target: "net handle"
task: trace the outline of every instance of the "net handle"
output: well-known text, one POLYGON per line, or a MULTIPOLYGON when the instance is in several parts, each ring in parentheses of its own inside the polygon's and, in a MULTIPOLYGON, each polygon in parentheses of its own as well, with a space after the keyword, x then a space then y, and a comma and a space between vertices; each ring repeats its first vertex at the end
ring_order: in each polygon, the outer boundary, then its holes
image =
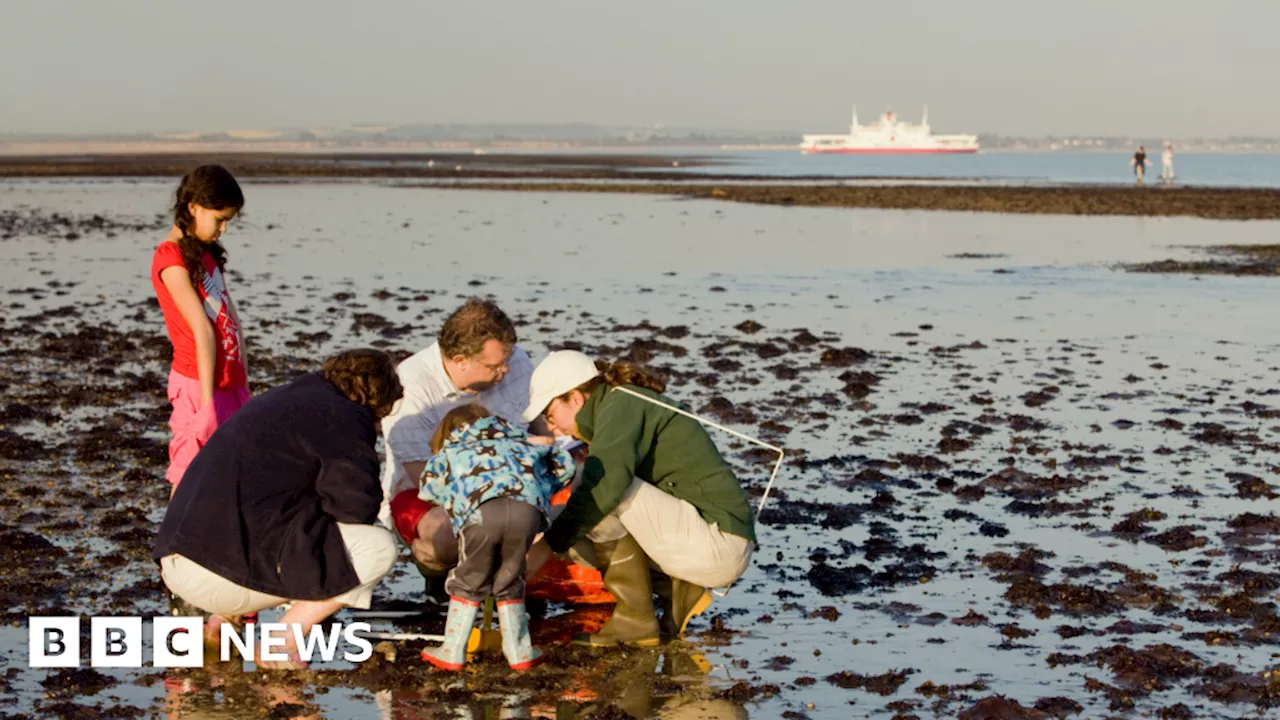
MULTIPOLYGON (((756 510, 755 519, 759 520, 784 459, 785 454, 782 448, 765 442, 674 406, 621 386, 614 386, 612 390, 619 391, 667 409, 705 425, 727 433, 741 439, 772 451, 778 453, 778 457, 756 510)), ((720 597, 725 597, 731 588, 732 584, 722 589, 712 589, 712 593, 720 597)))

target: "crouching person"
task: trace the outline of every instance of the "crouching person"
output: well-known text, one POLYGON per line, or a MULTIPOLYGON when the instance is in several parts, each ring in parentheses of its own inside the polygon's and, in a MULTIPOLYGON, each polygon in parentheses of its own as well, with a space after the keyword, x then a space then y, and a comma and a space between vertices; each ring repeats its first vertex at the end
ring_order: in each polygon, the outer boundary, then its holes
POLYGON ((664 395, 666 380, 631 362, 599 363, 578 351, 562 350, 549 354, 537 367, 531 379, 531 401, 524 419, 531 422, 541 414, 555 435, 574 437, 589 444, 581 481, 543 538, 547 548, 535 548, 535 556, 547 549, 560 554, 583 544, 603 573, 603 586, 618 599, 611 618, 599 632, 574 638, 574 643, 605 648, 617 645, 652 646, 683 634, 691 618, 705 611, 713 599, 708 589, 732 584, 745 573, 756 546, 754 518, 743 487, 700 422, 673 411, 674 401, 664 395), (653 597, 655 590, 661 602, 662 622, 655 617, 653 597), (655 585, 651 565, 662 571, 655 585))
POLYGON ((218 429, 189 466, 167 509, 153 552, 166 586, 182 599, 212 615, 206 626, 206 637, 216 637, 222 622, 238 624, 242 615, 293 602, 281 621, 290 625, 285 644, 288 661, 258 661, 257 666, 273 669, 301 669, 307 666, 298 653, 295 634, 309 635, 311 628, 343 607, 369 608, 373 588, 391 571, 398 552, 390 532, 375 524, 382 498, 375 444, 377 426, 403 394, 392 359, 380 350, 364 349, 343 352, 327 360, 320 372, 309 374, 255 397, 218 429))

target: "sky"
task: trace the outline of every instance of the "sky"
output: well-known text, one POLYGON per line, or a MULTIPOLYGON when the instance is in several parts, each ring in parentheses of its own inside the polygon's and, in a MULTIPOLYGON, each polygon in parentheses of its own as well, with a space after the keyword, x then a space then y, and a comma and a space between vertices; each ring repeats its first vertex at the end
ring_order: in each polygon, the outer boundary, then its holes
POLYGON ((854 103, 864 124, 887 108, 915 121, 927 102, 934 131, 1025 135, 1280 136, 1280 92, 1275 92, 1280 0, 649 0, 638 2, 560 0, 467 2, 424 0, 250 0, 0 0, 0 132, 85 133, 339 127, 355 123, 559 123, 842 132, 854 103))

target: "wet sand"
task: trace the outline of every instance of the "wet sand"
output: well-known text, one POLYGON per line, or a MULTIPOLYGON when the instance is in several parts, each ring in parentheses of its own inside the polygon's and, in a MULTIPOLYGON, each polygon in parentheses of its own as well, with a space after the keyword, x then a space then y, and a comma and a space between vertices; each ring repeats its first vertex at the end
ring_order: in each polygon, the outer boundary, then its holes
POLYGON ((526 184, 486 182, 436 186, 487 190, 631 193, 651 193, 734 202, 797 207, 819 207, 1031 214, 1106 216, 1182 216, 1215 219, 1280 219, 1280 190, 1237 188, 1143 188, 1088 186, 1056 187, 1017 187, 950 185, 944 184, 873 186, 770 184, 685 186, 667 183, 633 184, 550 183, 533 186, 526 184))
MULTIPOLYGON (((372 717, 388 706, 408 715, 575 717, 1025 717, 1264 717, 1280 705, 1276 668, 1280 462, 1280 398, 1274 387, 1273 287, 1267 278, 1191 278, 1115 273, 1114 263, 1159 257, 1197 237, 1252 247, 1271 237, 1269 225, 1179 219, 1063 218, 784 208, 648 197, 247 184, 247 215, 228 231, 232 290, 246 320, 255 393, 313 368, 333 349, 372 344, 402 355, 424 347, 460 296, 491 293, 517 321, 522 344, 537 357, 558 346, 648 362, 672 377, 672 395, 721 422, 787 447, 788 463, 760 523, 761 547, 743 581, 692 624, 688 642, 653 651, 582 651, 553 642, 601 618, 552 607, 535 631, 552 656, 547 666, 517 677, 489 656, 460 678, 432 673, 417 658, 417 644, 383 648, 370 663, 279 675, 212 665, 201 671, 28 670, 24 619, 31 614, 155 615, 166 611, 164 591, 147 556, 165 501, 167 340, 146 280, 151 248, 163 235, 168 183, 31 183, 0 187, 0 216, 15 218, 0 235, 5 312, 0 318, 0 429, 2 606, 0 712, 69 717, 154 715, 168 709, 211 716, 372 717)), ((758 501, 770 461, 749 447, 721 437, 721 445, 758 501)), ((400 567, 375 595, 379 607, 410 608, 421 583, 411 567, 400 567)), ((399 627, 438 633, 444 618, 428 615, 399 627)))
POLYGON ((1209 258, 1185 261, 1171 259, 1130 265, 1128 269, 1135 272, 1160 273, 1174 273, 1200 275, 1267 276, 1280 276, 1280 245, 1223 245, 1203 248, 1209 258))

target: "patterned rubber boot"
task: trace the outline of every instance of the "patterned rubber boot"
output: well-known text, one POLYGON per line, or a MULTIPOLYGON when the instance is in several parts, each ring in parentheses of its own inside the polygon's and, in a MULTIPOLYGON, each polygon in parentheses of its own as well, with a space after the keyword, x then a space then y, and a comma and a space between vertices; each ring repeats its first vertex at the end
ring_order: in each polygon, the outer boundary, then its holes
POLYGON ((422 659, 440 670, 459 671, 465 665, 467 644, 480 604, 456 597, 450 597, 444 640, 440 647, 422 650, 422 659))
POLYGON ((523 600, 510 600, 497 603, 497 610, 502 639, 503 652, 511 668, 520 671, 527 670, 542 663, 542 653, 532 646, 528 618, 523 600))

